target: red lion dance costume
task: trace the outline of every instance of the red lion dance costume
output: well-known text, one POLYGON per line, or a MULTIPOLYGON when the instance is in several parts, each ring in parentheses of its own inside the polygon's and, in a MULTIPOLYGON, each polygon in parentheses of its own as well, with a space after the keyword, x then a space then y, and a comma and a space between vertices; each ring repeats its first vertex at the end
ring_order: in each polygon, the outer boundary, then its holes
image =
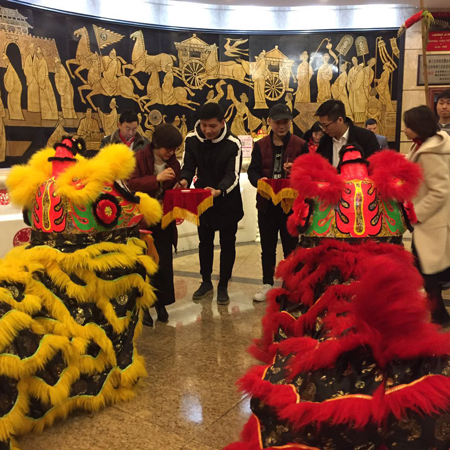
POLYGON ((283 287, 271 290, 264 322, 263 337, 255 342, 251 352, 265 364, 254 367, 240 381, 241 388, 251 395, 252 415, 242 433, 241 442, 229 445, 226 450, 448 450, 450 446, 450 337, 432 323, 422 287, 422 280, 413 263, 412 255, 399 244, 408 222, 401 205, 413 198, 421 179, 419 168, 394 151, 381 151, 364 161, 361 149, 349 145, 341 151, 341 161, 338 171, 318 154, 299 156, 292 169, 292 184, 299 192, 290 221, 290 231, 302 233, 300 247, 278 266, 277 276, 283 279, 283 287))

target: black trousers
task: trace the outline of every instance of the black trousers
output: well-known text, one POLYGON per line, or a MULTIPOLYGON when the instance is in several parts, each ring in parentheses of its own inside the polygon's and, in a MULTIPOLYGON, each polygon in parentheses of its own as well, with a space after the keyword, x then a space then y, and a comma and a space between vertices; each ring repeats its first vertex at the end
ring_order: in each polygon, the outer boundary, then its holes
POLYGON ((175 233, 175 222, 173 222, 165 229, 161 229, 161 225, 159 224, 151 228, 154 244, 159 256, 159 268, 152 278, 151 283, 155 290, 157 301, 154 306, 165 306, 175 302, 174 280, 173 267, 173 254, 172 252, 173 240, 175 233))
POLYGON ((278 238, 278 233, 280 234, 284 257, 285 258, 297 247, 298 237, 293 237, 288 233, 286 225, 288 215, 283 212, 280 205, 275 205, 268 203, 266 211, 258 210, 258 222, 260 235, 262 268, 263 274, 263 284, 274 285, 274 275, 276 263, 276 253, 278 238))
MULTIPOLYGON (((220 239, 220 273, 219 286, 227 286, 228 282, 231 277, 236 255, 236 250, 235 246, 236 240, 236 235, 238 226, 237 223, 223 229, 218 230, 220 239)), ((214 239, 216 230, 206 225, 200 225, 198 228, 199 244, 199 249, 200 271, 203 281, 211 281, 211 276, 213 267, 214 249, 214 239)))
POLYGON ((412 245, 412 252, 415 258, 416 266, 420 273, 424 281, 424 287, 428 297, 431 307, 432 321, 439 324, 444 324, 450 320, 450 316, 447 311, 445 305, 442 295, 442 290, 441 281, 448 269, 435 274, 424 274, 421 269, 417 251, 413 240, 412 245))

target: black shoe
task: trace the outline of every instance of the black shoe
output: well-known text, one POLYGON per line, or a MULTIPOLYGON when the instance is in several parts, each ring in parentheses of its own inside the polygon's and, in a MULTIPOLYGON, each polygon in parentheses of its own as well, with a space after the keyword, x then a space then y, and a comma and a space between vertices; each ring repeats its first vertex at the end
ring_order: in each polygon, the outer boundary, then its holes
POLYGON ((229 296, 227 291, 227 287, 223 286, 218 286, 217 297, 217 301, 218 305, 228 305, 230 301, 229 296))
POLYGON ((169 316, 167 311, 164 305, 156 305, 155 307, 157 314, 157 320, 161 322, 166 323, 169 321, 169 316))
POLYGON ((204 298, 209 294, 213 292, 213 286, 211 281, 207 282, 203 281, 198 289, 194 292, 193 296, 193 300, 199 300, 204 298))
POLYGON ((143 323, 144 325, 149 327, 153 327, 154 323, 153 324, 153 320, 148 310, 146 308, 144 311, 143 319, 143 323))

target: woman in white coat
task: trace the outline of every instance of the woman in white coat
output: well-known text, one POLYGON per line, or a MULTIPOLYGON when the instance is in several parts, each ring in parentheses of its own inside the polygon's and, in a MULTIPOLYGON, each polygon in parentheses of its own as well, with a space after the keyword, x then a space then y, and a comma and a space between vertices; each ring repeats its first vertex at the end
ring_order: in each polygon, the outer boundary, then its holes
POLYGON ((450 318, 442 298, 442 290, 439 281, 443 275, 444 271, 450 267, 450 137, 447 133, 438 131, 438 118, 431 109, 426 106, 419 106, 404 112, 405 136, 413 141, 408 158, 422 167, 424 180, 413 203, 417 222, 414 226, 413 239, 413 251, 418 261, 418 267, 423 277, 426 292, 430 301, 432 312, 432 320, 437 323, 443 325, 450 322, 450 318))

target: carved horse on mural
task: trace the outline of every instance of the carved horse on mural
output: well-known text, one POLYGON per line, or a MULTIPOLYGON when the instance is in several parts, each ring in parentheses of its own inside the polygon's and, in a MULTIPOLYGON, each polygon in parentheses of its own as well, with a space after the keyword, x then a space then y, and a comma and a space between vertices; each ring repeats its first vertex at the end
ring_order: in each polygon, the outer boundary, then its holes
POLYGON ((192 90, 184 86, 173 87, 174 77, 174 69, 172 64, 168 64, 163 70, 166 74, 164 78, 162 87, 161 88, 159 77, 159 72, 158 68, 155 64, 151 63, 147 69, 151 74, 150 78, 147 85, 147 95, 140 97, 138 103, 142 110, 142 105, 145 110, 149 112, 149 107, 155 104, 161 104, 167 106, 178 104, 179 105, 194 110, 196 109, 190 105, 200 106, 200 104, 189 99, 188 96, 194 96, 195 94, 192 90))
POLYGON ((93 54, 91 50, 89 36, 86 27, 78 29, 74 31, 73 35, 80 38, 77 48, 76 52, 76 56, 74 59, 70 59, 66 61, 66 65, 70 75, 74 80, 76 75, 84 83, 82 84, 87 84, 87 80, 82 77, 80 73, 83 70, 87 70, 89 71, 91 63, 90 57, 91 58, 93 54), (78 66, 73 73, 70 66, 71 64, 78 66))
POLYGON ((205 72, 206 70, 205 79, 232 79, 237 81, 250 87, 254 87, 250 78, 246 77, 250 75, 249 66, 242 60, 238 60, 241 62, 229 61, 218 61, 218 48, 216 44, 209 45, 204 51, 209 54, 205 62, 205 72))
POLYGON ((150 73, 155 70, 159 72, 164 70, 169 64, 173 66, 174 62, 176 61, 176 57, 173 55, 162 53, 155 55, 148 55, 145 46, 143 31, 139 30, 132 33, 129 37, 135 41, 132 53, 132 63, 124 65, 122 69, 130 69, 131 71, 129 77, 133 79, 139 89, 145 89, 134 76, 136 74, 142 72, 150 73))
POLYGON ((92 103, 92 97, 96 95, 103 95, 111 97, 119 96, 136 101, 141 108, 138 95, 134 93, 134 85, 130 78, 123 75, 117 58, 114 50, 109 54, 112 56, 101 57, 97 53, 93 53, 88 59, 89 67, 87 80, 83 86, 78 87, 80 97, 83 103, 89 102, 93 109, 97 111, 97 107, 92 103), (86 95, 86 99, 83 98, 83 91, 90 90, 91 92, 86 95))

